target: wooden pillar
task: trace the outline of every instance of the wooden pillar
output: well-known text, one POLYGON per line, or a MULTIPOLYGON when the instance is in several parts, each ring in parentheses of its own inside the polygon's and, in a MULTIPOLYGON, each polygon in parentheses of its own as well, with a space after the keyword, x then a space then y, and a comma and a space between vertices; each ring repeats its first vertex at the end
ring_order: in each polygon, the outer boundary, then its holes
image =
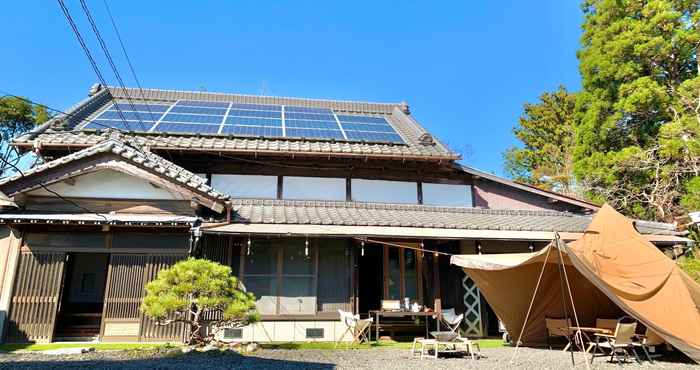
MULTIPOLYGON (((433 291, 436 303, 434 304, 437 306, 441 299, 440 279, 439 266, 439 256, 437 253, 433 253, 433 291)), ((439 307, 435 307, 437 310, 439 307)))

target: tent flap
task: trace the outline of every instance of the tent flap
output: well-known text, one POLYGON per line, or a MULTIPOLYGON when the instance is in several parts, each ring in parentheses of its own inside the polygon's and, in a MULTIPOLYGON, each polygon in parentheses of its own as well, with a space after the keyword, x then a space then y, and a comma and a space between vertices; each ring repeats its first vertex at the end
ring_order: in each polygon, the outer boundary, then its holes
POLYGON ((522 343, 528 345, 543 344, 547 339, 545 317, 560 318, 567 316, 573 318, 573 311, 561 279, 562 265, 566 270, 577 315, 581 326, 595 326, 595 318, 618 318, 624 315, 632 316, 694 360, 700 363, 700 286, 687 276, 676 264, 636 231, 632 222, 606 204, 601 209, 581 237, 562 248, 561 258, 557 246, 551 245, 536 253, 515 255, 455 256, 450 259, 452 263, 462 267, 473 280, 512 336, 516 339, 523 330, 522 343), (523 329, 524 320, 541 272, 542 277, 527 324, 523 329))

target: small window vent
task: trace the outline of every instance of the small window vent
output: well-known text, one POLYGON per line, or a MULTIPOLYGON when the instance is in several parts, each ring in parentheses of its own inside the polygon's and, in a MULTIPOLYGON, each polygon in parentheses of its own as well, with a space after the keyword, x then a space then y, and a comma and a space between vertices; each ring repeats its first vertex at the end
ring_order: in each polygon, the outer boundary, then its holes
POLYGON ((242 329, 238 328, 226 328, 224 329, 223 338, 226 339, 242 339, 242 329))
POLYGON ((307 328, 306 331, 306 338, 309 339, 322 339, 324 336, 324 329, 322 328, 307 328))

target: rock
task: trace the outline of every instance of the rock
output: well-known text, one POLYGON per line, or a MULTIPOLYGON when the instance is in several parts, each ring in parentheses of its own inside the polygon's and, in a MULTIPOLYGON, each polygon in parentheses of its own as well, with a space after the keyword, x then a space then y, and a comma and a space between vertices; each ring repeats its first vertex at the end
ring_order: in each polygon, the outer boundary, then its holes
POLYGON ((180 348, 180 351, 185 354, 189 353, 195 350, 193 346, 184 346, 180 348))
POLYGON ((198 349, 199 352, 207 352, 219 350, 219 347, 211 343, 206 345, 205 346, 198 349))
POLYGON ((258 348, 258 344, 253 342, 248 344, 245 347, 246 352, 255 352, 258 348))
POLYGON ((40 351, 40 353, 50 355, 64 355, 79 354, 91 352, 95 351, 95 347, 76 347, 74 348, 62 348, 50 350, 40 351))

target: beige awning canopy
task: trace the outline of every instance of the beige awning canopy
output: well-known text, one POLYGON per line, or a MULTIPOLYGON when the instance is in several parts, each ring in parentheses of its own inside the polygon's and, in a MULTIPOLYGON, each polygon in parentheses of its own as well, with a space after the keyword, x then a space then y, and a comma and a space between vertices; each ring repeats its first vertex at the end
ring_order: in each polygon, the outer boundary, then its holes
MULTIPOLYGON (((551 241, 556 233, 547 231, 482 230, 409 227, 324 225, 304 224, 271 224, 249 223, 233 223, 231 224, 204 224, 202 228, 203 233, 236 234, 246 235, 253 234, 297 236, 355 237, 376 237, 399 238, 432 239, 461 239, 494 240, 551 241)), ((686 238, 670 235, 643 235, 646 239, 653 242, 676 243, 686 244, 692 240, 686 238)), ((560 233, 562 240, 570 241, 578 239, 583 233, 560 233)))
POLYGON ((451 263, 462 267, 473 280, 513 337, 518 338, 521 332, 523 344, 541 344, 546 338, 545 317, 561 318, 565 316, 574 317, 571 307, 564 308, 561 303, 568 300, 568 293, 562 293, 560 261, 564 262, 577 315, 582 326, 595 326, 595 318, 617 318, 626 314, 632 316, 690 357, 700 362, 700 287, 669 258, 635 230, 631 221, 606 205, 599 211, 582 237, 560 248, 553 244, 536 253, 501 255, 472 255, 452 256, 451 263), (542 275, 529 319, 525 325, 525 318, 541 273, 542 275))

